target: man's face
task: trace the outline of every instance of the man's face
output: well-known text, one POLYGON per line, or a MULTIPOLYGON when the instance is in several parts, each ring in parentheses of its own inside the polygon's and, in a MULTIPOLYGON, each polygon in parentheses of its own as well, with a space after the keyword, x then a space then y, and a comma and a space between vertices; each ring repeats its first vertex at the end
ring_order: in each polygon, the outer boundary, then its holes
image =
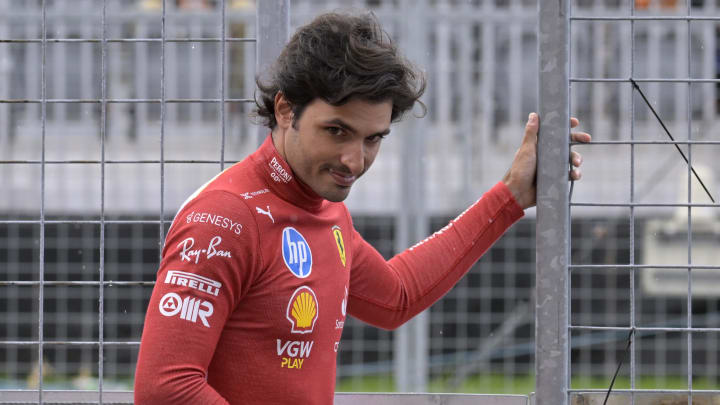
POLYGON ((320 196, 330 201, 337 202, 343 201, 347 197, 354 182, 368 170, 378 153, 382 138, 389 133, 392 109, 391 101, 375 103, 355 98, 341 106, 334 106, 316 98, 306 106, 299 119, 295 123, 278 120, 278 124, 285 135, 277 139, 283 146, 277 145, 296 176, 309 186, 320 196))

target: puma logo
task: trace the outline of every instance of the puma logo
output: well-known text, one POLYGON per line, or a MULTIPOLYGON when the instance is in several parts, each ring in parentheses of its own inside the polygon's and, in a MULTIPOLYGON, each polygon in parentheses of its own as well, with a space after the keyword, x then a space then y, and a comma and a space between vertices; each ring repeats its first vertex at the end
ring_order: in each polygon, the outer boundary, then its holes
POLYGON ((269 206, 265 206, 267 207, 267 211, 259 207, 256 207, 256 209, 257 213, 262 214, 267 216, 271 219, 272 223, 274 223, 274 219, 270 211, 270 207, 269 206))

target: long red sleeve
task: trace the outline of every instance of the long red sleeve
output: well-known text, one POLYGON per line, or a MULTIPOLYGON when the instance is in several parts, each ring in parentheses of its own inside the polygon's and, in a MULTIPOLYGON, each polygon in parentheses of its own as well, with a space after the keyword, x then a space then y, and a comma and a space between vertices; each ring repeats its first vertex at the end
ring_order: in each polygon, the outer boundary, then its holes
POLYGON ((350 290, 348 308, 350 314, 370 324, 387 329, 394 329, 434 303, 450 290, 482 255, 523 213, 506 186, 500 181, 479 200, 445 227, 431 236, 387 261, 355 231, 353 237, 354 263, 350 278, 350 290))
POLYGON ((227 320, 253 276, 253 269, 257 267, 252 247, 256 245, 250 212, 237 209, 244 206, 233 196, 223 191, 214 191, 192 201, 179 213, 167 237, 161 264, 146 316, 136 372, 134 393, 136 404, 229 404, 208 382, 208 369, 227 320))

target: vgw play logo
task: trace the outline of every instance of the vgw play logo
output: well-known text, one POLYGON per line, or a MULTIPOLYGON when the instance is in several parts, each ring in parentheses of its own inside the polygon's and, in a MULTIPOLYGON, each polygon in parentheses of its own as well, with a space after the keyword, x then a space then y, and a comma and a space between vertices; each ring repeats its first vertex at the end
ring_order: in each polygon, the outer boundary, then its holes
POLYGON ((288 269, 298 278, 305 278, 310 275, 312 268, 312 254, 309 246, 302 234, 292 227, 287 227, 283 230, 282 237, 282 252, 284 261, 288 269))

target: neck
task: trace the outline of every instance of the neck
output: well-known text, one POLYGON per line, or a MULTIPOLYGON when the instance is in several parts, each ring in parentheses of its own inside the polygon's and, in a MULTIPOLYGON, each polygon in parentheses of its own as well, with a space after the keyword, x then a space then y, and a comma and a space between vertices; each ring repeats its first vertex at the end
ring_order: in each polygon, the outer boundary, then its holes
POLYGON ((277 152, 283 159, 287 161, 287 158, 284 149, 284 144, 285 134, 283 129, 278 126, 276 126, 271 133, 273 144, 277 152))

